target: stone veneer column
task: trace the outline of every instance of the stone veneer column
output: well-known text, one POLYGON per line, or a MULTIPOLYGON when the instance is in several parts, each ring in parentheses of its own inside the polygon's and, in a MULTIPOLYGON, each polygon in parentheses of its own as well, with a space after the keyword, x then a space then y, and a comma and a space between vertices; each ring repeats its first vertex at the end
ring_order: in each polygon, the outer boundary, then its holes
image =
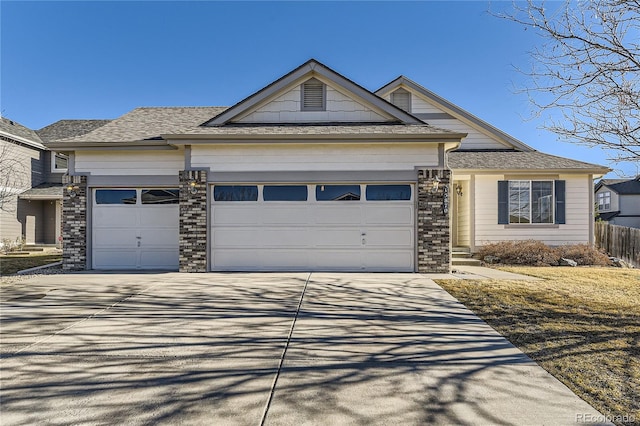
POLYGON ((64 185, 63 194, 62 218, 63 260, 63 270, 74 271, 83 270, 87 269, 87 250, 86 246, 87 242, 87 176, 70 176, 64 175, 63 180, 64 185))
POLYGON ((450 231, 449 210, 444 211, 444 201, 450 202, 449 186, 451 174, 450 170, 434 169, 418 170, 418 185, 417 189, 418 205, 417 219, 418 223, 418 272, 427 273, 450 273, 450 231), (432 192, 435 175, 440 179, 437 192, 432 192))
POLYGON ((207 272, 207 171, 179 171, 180 198, 179 239, 179 272, 207 272))

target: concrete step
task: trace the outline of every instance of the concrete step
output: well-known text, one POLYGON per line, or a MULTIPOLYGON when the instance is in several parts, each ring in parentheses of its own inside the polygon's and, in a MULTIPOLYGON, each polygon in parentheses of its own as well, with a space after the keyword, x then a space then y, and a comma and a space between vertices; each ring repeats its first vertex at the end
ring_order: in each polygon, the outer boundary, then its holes
POLYGON ((454 258, 456 257, 452 258, 452 265, 455 266, 481 266, 482 264, 480 260, 471 258, 454 258))
POLYGON ((32 246, 26 246, 21 250, 28 252, 41 252, 45 251, 45 249, 44 247, 32 246))

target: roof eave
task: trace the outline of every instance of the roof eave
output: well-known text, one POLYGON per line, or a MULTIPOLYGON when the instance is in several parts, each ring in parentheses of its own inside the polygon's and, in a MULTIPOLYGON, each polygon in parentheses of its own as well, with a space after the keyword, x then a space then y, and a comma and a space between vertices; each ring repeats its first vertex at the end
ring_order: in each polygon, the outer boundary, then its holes
POLYGON ((231 134, 168 134, 161 136, 172 144, 180 144, 180 140, 189 141, 202 141, 202 143, 223 143, 234 142, 257 143, 265 141, 274 142, 286 142, 286 143, 303 141, 306 142, 316 141, 325 142, 340 142, 347 141, 370 142, 374 141, 379 142, 402 140, 402 141, 429 142, 439 141, 443 142, 460 141, 468 134, 464 133, 428 134, 394 134, 372 133, 336 134, 300 134, 293 133, 289 134, 273 134, 253 135, 231 134))
POLYGON ((557 174, 560 173, 583 174, 593 174, 595 179, 611 171, 611 169, 605 168, 564 168, 542 169, 505 168, 457 168, 450 165, 449 166, 454 172, 473 173, 485 173, 483 174, 491 173, 498 174, 515 173, 557 174))
POLYGON ((137 141, 121 141, 115 142, 111 141, 105 142, 90 141, 76 142, 52 142, 48 144, 49 147, 55 149, 65 151, 74 151, 88 149, 117 149, 122 148, 131 149, 135 148, 144 149, 163 149, 172 150, 177 148, 168 144, 166 140, 155 140, 151 141, 147 140, 137 141))

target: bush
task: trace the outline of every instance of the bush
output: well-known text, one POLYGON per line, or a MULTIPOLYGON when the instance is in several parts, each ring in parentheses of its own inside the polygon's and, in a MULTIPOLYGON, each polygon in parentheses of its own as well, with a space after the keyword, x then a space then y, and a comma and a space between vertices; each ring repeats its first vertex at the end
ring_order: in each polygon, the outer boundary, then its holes
POLYGON ((524 241, 506 241, 484 245, 478 250, 477 254, 482 260, 487 256, 492 256, 500 258, 499 263, 514 265, 539 266, 557 266, 561 258, 566 258, 574 260, 580 265, 588 265, 607 266, 611 264, 607 255, 586 244, 570 245, 555 247, 550 247, 539 241, 533 240, 526 240, 524 241))

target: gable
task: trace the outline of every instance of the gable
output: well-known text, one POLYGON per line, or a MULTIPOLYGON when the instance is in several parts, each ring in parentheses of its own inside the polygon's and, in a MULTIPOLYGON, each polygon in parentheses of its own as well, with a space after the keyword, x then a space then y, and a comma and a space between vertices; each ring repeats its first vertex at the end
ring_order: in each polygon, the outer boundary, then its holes
POLYGON ((514 149, 522 151, 532 151, 532 148, 477 117, 405 77, 400 77, 380 89, 375 93, 391 103, 392 93, 398 89, 407 90, 411 95, 411 113, 417 117, 431 125, 453 131, 469 134, 462 142, 460 150, 495 150, 514 149))
POLYGON ((240 124, 316 123, 321 122, 333 123, 345 122, 424 124, 422 120, 395 106, 315 60, 312 59, 264 88, 246 98, 202 125, 207 127, 240 124), (323 111, 303 109, 301 103, 301 85, 312 78, 322 82, 326 87, 326 102, 323 111))
POLYGON ((364 122, 368 123, 397 121, 397 118, 381 110, 370 105, 331 83, 317 77, 310 78, 324 83, 324 104, 321 110, 305 110, 303 103, 303 82, 294 86, 261 106, 248 111, 231 122, 256 124, 261 123, 304 123, 327 122, 364 122))

